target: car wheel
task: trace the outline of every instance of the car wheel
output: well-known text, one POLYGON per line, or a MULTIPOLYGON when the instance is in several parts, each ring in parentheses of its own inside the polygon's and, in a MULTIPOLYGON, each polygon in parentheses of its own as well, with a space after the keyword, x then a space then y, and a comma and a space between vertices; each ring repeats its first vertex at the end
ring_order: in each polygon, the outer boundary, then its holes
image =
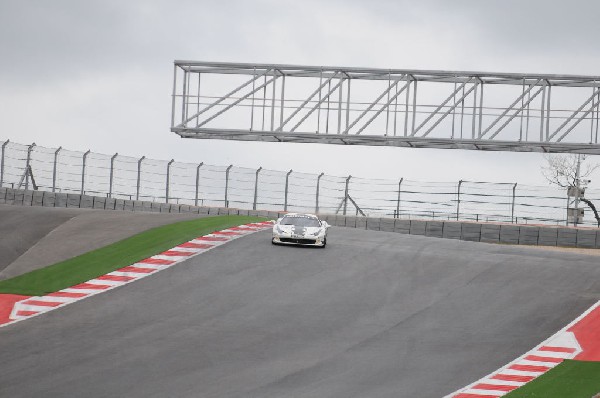
POLYGON ((323 246, 322 244, 321 248, 325 248, 327 243, 326 237, 323 241, 323 246))
POLYGON ((277 244, 274 239, 273 237, 272 239, 272 244, 275 245, 277 244))

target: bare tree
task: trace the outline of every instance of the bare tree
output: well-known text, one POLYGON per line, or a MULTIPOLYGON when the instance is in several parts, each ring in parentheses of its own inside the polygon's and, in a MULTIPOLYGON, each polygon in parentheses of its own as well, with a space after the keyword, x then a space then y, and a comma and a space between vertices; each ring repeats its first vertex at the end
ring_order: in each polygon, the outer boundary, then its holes
POLYGON ((565 188, 572 186, 586 187, 591 182, 588 178, 600 165, 598 164, 584 164, 586 156, 574 154, 567 155, 544 155, 548 165, 542 168, 542 173, 548 182, 554 185, 565 188), (577 184, 577 178, 578 159, 581 156, 581 169, 579 175, 579 184, 577 184))
MULTIPOLYGON (((573 187, 586 188, 592 181, 588 178, 600 165, 598 164, 583 164, 586 159, 584 155, 572 154, 566 155, 546 155, 547 166, 542 167, 542 173, 549 183, 564 188, 573 187)), ((592 202, 582 197, 578 199, 587 204, 593 212, 599 228, 600 226, 600 217, 596 208, 592 202)))

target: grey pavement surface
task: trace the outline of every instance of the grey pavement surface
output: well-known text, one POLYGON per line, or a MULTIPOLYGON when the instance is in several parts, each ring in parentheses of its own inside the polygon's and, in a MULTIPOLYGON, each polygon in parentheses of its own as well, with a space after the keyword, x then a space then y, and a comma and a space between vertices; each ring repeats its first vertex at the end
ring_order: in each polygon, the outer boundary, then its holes
POLYGON ((29 207, 26 208, 9 205, 0 205, 0 273, 10 264, 51 231, 68 220, 77 215, 77 211, 69 209, 56 209, 61 211, 54 211, 55 209, 35 208, 29 207))
POLYGON ((323 398, 440 397, 470 383, 521 355, 569 323, 600 298, 600 269, 597 257, 435 238, 332 227, 326 249, 271 246, 269 232, 261 232, 237 240, 140 281, 23 322, 0 328, 0 397, 200 397, 323 398))
POLYGON ((199 217, 192 214, 170 214, 79 209, 34 207, 25 207, 10 205, 0 205, 0 280, 9 278, 68 259, 126 238, 130 236, 151 228, 166 224, 199 217))

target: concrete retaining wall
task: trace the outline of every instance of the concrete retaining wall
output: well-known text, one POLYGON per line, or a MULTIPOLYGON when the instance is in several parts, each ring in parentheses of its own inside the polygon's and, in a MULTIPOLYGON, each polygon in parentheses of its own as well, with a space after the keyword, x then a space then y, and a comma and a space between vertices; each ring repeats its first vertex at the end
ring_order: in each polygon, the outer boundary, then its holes
MULTIPOLYGON (((383 231, 480 242, 509 244, 555 246, 589 248, 600 248, 600 230, 593 228, 582 228, 480 223, 474 222, 413 220, 386 218, 331 215, 319 215, 331 225, 378 231, 383 231)), ((274 220, 286 213, 272 211, 183 205, 119 199, 84 195, 22 190, 7 188, 0 188, 0 204, 9 204, 25 206, 62 207, 131 211, 182 213, 193 213, 201 215, 219 215, 234 214, 266 217, 274 220)))

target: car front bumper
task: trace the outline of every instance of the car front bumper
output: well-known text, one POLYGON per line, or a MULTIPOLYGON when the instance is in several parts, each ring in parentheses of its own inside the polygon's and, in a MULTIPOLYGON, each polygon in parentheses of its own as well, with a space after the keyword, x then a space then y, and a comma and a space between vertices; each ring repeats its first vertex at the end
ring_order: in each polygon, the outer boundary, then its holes
POLYGON ((320 247, 325 245, 325 236, 310 236, 294 237, 287 235, 281 235, 273 234, 273 242, 279 244, 297 245, 310 246, 316 246, 320 247))

